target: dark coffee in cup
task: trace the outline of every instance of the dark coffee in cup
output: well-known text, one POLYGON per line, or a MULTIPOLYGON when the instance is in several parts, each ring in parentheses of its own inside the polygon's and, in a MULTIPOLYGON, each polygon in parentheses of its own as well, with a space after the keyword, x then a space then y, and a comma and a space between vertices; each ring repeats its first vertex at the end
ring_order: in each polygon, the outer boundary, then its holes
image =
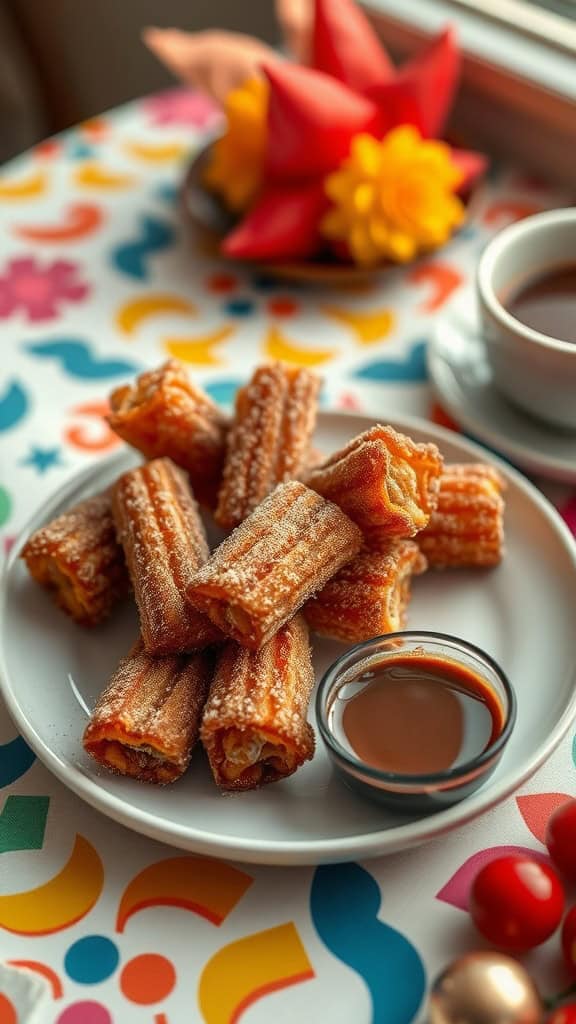
POLYGON ((514 290, 510 296, 504 300, 505 307, 519 321, 539 333, 564 341, 576 343, 576 263, 561 265, 539 276, 533 277, 514 290))

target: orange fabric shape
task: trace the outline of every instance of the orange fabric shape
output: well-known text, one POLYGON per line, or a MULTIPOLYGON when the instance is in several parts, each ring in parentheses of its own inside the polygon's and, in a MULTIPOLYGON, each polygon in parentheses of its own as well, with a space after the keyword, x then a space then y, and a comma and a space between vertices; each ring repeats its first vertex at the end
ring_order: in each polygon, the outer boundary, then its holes
POLYGON ((171 962, 166 958, 158 954, 149 954, 138 955, 127 962, 122 971, 120 978, 120 987, 125 997, 137 1005, 149 1005, 160 1001, 168 996, 174 988, 176 981, 176 972, 171 962))

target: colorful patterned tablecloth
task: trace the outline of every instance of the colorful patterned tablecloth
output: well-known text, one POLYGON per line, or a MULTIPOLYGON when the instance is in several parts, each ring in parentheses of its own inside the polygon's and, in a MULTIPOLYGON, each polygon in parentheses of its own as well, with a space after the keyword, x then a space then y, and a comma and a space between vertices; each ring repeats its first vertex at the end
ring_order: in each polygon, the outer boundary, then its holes
MULTIPOLYGON (((509 221, 566 199, 514 170, 498 168, 485 186, 474 219, 444 251, 416 267, 394 270, 372 285, 353 290, 305 289, 209 260, 195 249, 181 224, 177 193, 185 162, 217 124, 216 111, 199 95, 175 90, 130 105, 46 142, 6 167, 0 179, 0 544, 7 551, 17 530, 45 498, 73 474, 118 444, 102 419, 109 387, 170 355, 185 361, 216 399, 226 402, 254 364, 269 356, 320 369, 327 382, 322 398, 326 406, 367 411, 382 418, 397 411, 447 420, 434 405, 426 377, 425 348, 433 320, 452 297, 466 289, 485 240, 509 221)), ((473 870, 505 848, 541 851, 546 818, 562 800, 576 792, 576 746, 571 735, 536 777, 500 807, 446 838, 389 859, 306 869, 277 869, 235 865, 185 855, 116 826, 71 794, 36 760, 0 705, 0 961, 25 966, 42 981, 47 1002, 39 1019, 50 1024, 222 1024, 321 1019, 336 1024, 406 1024, 423 1016, 425 986, 446 961, 477 944, 464 910, 473 870)), ((530 962, 546 988, 562 987, 554 942, 530 962)), ((24 1021, 23 1002, 0 973, 0 1023, 24 1021)), ((547 491, 575 529, 576 499, 559 486, 547 491)))

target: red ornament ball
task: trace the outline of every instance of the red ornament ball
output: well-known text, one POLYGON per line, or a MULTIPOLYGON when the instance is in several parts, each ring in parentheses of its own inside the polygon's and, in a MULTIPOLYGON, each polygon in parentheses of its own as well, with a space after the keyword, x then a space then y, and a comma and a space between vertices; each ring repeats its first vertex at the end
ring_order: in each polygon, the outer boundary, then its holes
POLYGON ((576 880, 576 799, 571 799, 562 804, 551 816, 548 822, 545 838, 545 842, 552 860, 560 872, 570 879, 576 880))
POLYGON ((570 1003, 556 1009, 552 1013, 547 1019, 546 1024, 576 1024, 576 1003, 570 1003))
POLYGON ((527 856, 521 855, 507 855, 490 862, 480 870, 473 883, 470 898, 470 913, 479 932, 496 947, 505 950, 521 952, 532 948, 546 941, 561 923, 564 906, 564 893, 562 885, 554 870, 527 856))

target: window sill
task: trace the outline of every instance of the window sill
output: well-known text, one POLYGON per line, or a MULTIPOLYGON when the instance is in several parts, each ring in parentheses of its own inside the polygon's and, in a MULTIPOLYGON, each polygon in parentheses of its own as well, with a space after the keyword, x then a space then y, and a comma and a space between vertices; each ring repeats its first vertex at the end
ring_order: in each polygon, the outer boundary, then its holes
POLYGON ((464 142, 514 163, 563 186, 576 190, 576 61, 569 52, 505 28, 466 8, 446 0, 409 0, 366 0, 369 17, 391 51, 399 60, 408 57, 431 35, 448 22, 454 24, 459 34, 464 57, 461 85, 449 128, 464 142), (408 7, 410 20, 405 16, 408 7))

